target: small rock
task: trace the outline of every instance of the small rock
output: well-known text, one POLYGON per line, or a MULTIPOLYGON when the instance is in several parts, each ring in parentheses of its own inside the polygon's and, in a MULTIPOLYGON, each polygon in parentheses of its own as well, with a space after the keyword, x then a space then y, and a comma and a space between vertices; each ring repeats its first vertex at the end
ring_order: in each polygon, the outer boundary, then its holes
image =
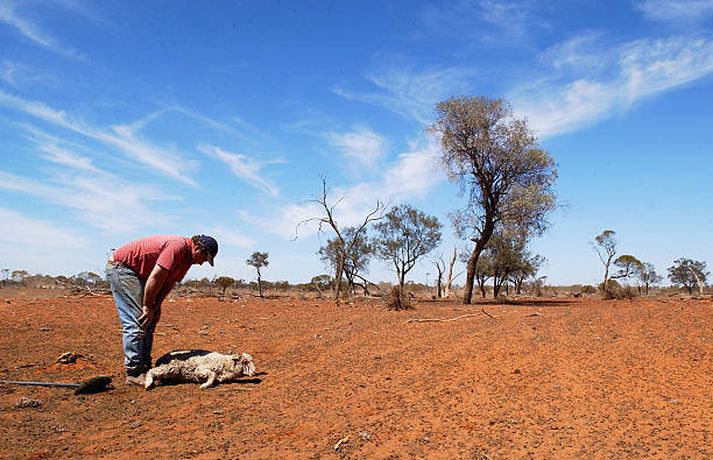
POLYGON ((513 373, 516 374, 521 374, 522 372, 520 368, 515 368, 517 369, 514 369, 513 373))
POLYGON ((359 432, 359 435, 362 440, 366 441, 370 440, 371 436, 368 432, 362 431, 363 432, 359 432))
POLYGON ((32 408, 36 408, 42 406, 43 402, 42 401, 29 398, 23 396, 14 403, 14 408, 19 409, 32 408))

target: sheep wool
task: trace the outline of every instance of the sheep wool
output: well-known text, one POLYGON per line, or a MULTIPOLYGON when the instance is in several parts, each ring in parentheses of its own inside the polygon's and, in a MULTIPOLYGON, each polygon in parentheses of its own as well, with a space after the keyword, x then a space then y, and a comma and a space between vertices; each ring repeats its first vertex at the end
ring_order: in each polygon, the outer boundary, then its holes
POLYGON ((200 388, 205 389, 220 383, 233 381, 241 377, 249 377, 255 375, 255 367, 252 356, 248 352, 235 355, 229 355, 203 350, 177 350, 168 353, 156 361, 156 366, 147 372, 145 378, 145 389, 150 390, 157 382, 166 383, 179 383, 190 382, 201 383, 200 388))

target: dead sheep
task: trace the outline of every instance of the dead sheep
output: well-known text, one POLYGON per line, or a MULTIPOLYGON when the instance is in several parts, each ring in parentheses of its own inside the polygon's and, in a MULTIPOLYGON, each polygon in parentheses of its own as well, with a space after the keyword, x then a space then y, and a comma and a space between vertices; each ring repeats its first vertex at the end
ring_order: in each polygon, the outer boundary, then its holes
POLYGON ((255 375, 255 367, 252 356, 246 352, 238 355, 229 355, 203 350, 177 350, 165 354, 156 361, 156 366, 146 373, 144 386, 147 390, 153 387, 157 380, 163 383, 178 383, 191 382, 202 383, 200 389, 206 389, 218 383, 228 382, 244 376, 249 377, 255 375))

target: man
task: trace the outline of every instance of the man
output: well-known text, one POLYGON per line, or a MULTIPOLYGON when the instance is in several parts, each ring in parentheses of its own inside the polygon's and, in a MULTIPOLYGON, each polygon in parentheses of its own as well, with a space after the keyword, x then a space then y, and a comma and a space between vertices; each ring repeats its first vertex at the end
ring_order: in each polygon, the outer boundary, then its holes
POLYGON ((196 235, 192 237, 157 235, 133 241, 113 251, 107 265, 106 274, 112 290, 123 332, 123 346, 128 384, 143 385, 145 372, 152 366, 151 354, 155 327, 161 317, 161 305, 176 283, 181 281, 192 264, 202 264, 207 260, 212 267, 218 251, 218 243, 214 238, 204 235, 196 235))

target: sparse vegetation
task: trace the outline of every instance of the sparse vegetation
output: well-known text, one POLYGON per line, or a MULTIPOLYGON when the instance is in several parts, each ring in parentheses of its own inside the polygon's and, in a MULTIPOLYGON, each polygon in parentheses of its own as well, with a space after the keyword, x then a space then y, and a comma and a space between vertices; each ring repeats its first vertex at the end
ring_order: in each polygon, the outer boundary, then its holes
POLYGON ((269 265, 268 256, 268 252, 260 252, 256 251, 246 260, 246 264, 250 265, 256 269, 257 276, 257 280, 259 292, 260 297, 263 297, 262 283, 261 278, 261 269, 269 265))
POLYGON ((710 273, 707 271, 705 262, 692 260, 687 258, 679 258, 674 261, 674 265, 668 268, 668 276, 670 281, 675 285, 684 287, 690 295, 696 285, 699 289, 699 293, 703 294, 705 284, 710 273))
POLYGON ((398 311, 403 310, 411 310, 416 309, 411 299, 411 295, 404 287, 397 285, 391 288, 384 299, 386 309, 398 311))
POLYGON ((374 245, 379 256, 392 264, 396 272, 399 286, 403 289, 406 275, 412 270, 419 258, 431 252, 439 243, 441 239, 441 226, 437 218, 428 215, 408 205, 394 206, 385 216, 383 220, 375 225, 374 245))

